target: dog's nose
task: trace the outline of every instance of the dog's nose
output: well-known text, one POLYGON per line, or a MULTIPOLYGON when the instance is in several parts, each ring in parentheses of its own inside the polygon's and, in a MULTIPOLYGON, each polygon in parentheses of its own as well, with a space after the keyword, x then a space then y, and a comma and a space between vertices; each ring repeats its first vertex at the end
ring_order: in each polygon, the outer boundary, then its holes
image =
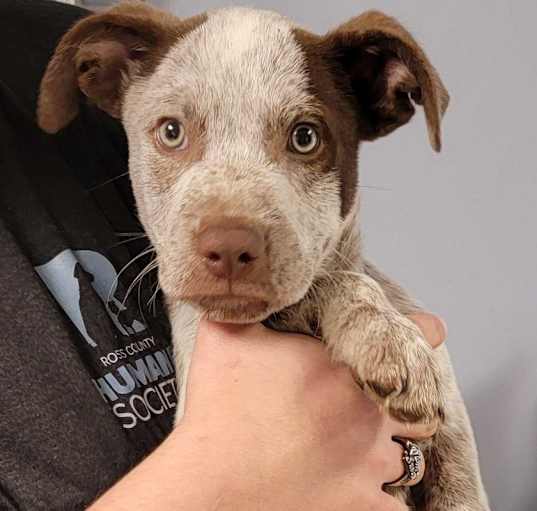
POLYGON ((251 278, 255 278, 255 273, 260 271, 264 265, 265 247, 263 236, 257 231, 252 228, 244 227, 238 227, 208 226, 200 232, 197 242, 197 250, 209 272, 219 278, 237 280, 247 275, 251 278))

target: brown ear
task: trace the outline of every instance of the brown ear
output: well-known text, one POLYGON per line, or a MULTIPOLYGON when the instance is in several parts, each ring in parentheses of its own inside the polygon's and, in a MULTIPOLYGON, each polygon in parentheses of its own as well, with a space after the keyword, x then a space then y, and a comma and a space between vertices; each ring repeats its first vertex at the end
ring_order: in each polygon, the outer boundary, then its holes
POLYGON ((413 102, 424 107, 430 142, 434 150, 441 151, 441 120, 449 101, 449 96, 437 73, 416 41, 396 20, 376 11, 370 11, 351 20, 325 36, 324 42, 328 47, 330 56, 337 61, 357 100, 362 125, 362 138, 371 140, 389 133, 410 120, 415 111, 413 102))
POLYGON ((169 14, 137 1, 122 3, 106 11, 88 16, 75 24, 62 38, 47 68, 41 84, 37 113, 38 123, 42 129, 50 133, 55 133, 64 127, 77 116, 81 95, 87 96, 88 100, 114 117, 120 118, 123 94, 135 77, 149 74, 169 48, 188 28, 194 25, 194 20, 182 21, 169 14))

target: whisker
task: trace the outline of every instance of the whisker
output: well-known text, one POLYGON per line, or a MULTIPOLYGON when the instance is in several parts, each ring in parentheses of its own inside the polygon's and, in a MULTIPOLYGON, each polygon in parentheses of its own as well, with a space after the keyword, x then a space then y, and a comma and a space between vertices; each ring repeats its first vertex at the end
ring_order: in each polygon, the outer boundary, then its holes
POLYGON ((156 316, 156 298, 158 293, 161 289, 160 285, 157 278, 157 280, 155 284, 153 293, 149 299, 147 303, 147 307, 149 308, 152 303, 153 311, 153 316, 156 316))
POLYGON ((113 283, 111 285, 110 290, 108 296, 108 300, 109 302, 112 295, 112 291, 117 285, 119 281, 119 277, 135 262, 141 258, 155 251, 154 247, 150 247, 139 254, 131 259, 128 263, 126 263, 116 276, 113 283))
POLYGON ((146 235, 146 233, 142 231, 133 232, 129 232, 119 231, 120 232, 115 232, 114 234, 119 237, 127 237, 141 235, 146 235))
POLYGON ((126 172, 121 174, 96 185, 88 189, 90 192, 95 190, 101 187, 111 183, 123 177, 127 176, 129 173, 128 171, 126 172))
POLYGON ((157 268, 158 264, 155 256, 155 258, 147 264, 133 280, 129 286, 123 299, 122 303, 125 304, 130 294, 136 285, 137 284, 142 282, 143 278, 147 275, 152 271, 157 268))
POLYGON ((141 235, 135 236, 131 238, 124 240, 118 242, 111 246, 113 247, 117 247, 125 244, 128 243, 146 238, 147 238, 147 235, 143 234, 141 235))

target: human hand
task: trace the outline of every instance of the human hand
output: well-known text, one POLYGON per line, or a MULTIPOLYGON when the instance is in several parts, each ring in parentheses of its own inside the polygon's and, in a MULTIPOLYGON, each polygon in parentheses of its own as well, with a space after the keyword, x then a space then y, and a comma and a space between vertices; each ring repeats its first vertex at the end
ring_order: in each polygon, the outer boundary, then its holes
MULTIPOLYGON (((416 439, 433 435, 436 425, 409 425, 397 423, 381 412, 356 386, 348 368, 332 365, 323 345, 305 336, 273 332, 259 325, 244 326, 215 324, 202 321, 189 375, 185 416, 179 427, 211 469, 210 476, 218 488, 218 509, 250 510, 278 509, 315 510, 378 509, 389 511, 403 509, 398 502, 382 490, 384 483, 398 479, 403 472, 400 445, 392 441, 393 435, 416 439)), ((445 327, 436 317, 420 314, 412 317, 432 345, 438 345, 445 337, 445 327)))

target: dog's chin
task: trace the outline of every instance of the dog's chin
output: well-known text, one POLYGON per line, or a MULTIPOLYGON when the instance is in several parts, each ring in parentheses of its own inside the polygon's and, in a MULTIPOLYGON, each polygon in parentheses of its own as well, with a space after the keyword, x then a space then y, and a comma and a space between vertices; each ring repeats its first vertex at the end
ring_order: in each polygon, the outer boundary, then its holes
POLYGON ((259 322, 264 320, 274 312, 275 310, 268 301, 263 299, 245 296, 232 295, 204 296, 190 296, 182 299, 191 304, 206 316, 211 321, 242 324, 259 322))

